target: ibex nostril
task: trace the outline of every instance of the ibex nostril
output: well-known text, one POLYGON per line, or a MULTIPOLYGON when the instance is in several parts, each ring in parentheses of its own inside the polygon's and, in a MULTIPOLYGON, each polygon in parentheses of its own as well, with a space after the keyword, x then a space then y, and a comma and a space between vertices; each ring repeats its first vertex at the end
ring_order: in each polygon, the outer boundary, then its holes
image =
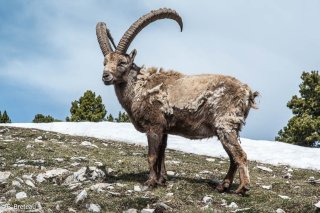
POLYGON ((105 81, 110 81, 114 78, 113 77, 110 73, 104 73, 102 77, 102 80, 105 81))

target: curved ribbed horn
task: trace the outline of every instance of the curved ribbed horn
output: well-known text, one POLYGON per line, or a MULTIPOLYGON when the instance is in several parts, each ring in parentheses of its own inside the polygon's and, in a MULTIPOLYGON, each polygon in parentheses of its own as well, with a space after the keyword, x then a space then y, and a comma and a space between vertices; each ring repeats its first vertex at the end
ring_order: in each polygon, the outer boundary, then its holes
POLYGON ((134 23, 131 26, 125 33, 121 39, 116 49, 116 52, 123 54, 125 54, 129 46, 137 34, 145 27, 151 23, 157 20, 166 18, 175 20, 179 25, 182 32, 183 26, 182 18, 179 15, 175 10, 164 8, 163 8, 156 10, 152 11, 145 15, 141 17, 134 23))
MULTIPOLYGON (((106 56, 108 53, 113 51, 109 41, 109 37, 111 36, 109 31, 105 23, 103 22, 98 22, 96 26, 96 33, 98 41, 99 44, 101 49, 104 56, 106 56)), ((112 36, 111 38, 112 42, 113 42, 112 36)))

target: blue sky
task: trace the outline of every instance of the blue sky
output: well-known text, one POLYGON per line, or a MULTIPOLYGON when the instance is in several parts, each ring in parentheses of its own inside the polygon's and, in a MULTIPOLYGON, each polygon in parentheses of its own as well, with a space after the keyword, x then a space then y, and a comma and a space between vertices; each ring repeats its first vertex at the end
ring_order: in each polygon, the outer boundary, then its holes
POLYGON ((68 116, 72 100, 78 99, 88 88, 101 95, 109 113, 116 114, 121 108, 115 96, 113 88, 105 86, 101 81, 103 59, 95 35, 95 25, 99 20, 107 23, 116 41, 120 39, 125 30, 139 17, 153 9, 168 7, 174 9, 182 16, 185 30, 181 33, 176 23, 166 20, 157 22, 142 31, 132 44, 129 50, 135 48, 139 51, 135 62, 140 65, 153 66, 177 70, 187 74, 218 73, 235 76, 261 93, 258 110, 252 110, 240 136, 256 139, 273 139, 279 129, 283 127, 291 116, 291 112, 285 106, 292 95, 297 94, 302 71, 319 70, 320 29, 318 25, 320 1, 286 1, 264 0, 218 1, 148 0, 113 0, 109 1, 95 0, 84 0, 72 1, 50 0, 44 1, 38 0, 22 1, 23 0, 0 1, 0 111, 7 110, 13 122, 30 122, 36 113, 49 114, 61 120, 68 116))

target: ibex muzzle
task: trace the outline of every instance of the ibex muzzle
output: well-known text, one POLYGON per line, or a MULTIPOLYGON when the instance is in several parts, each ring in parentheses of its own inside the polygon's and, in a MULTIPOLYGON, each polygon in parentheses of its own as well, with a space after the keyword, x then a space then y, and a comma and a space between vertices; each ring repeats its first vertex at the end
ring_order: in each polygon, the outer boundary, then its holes
POLYGON ((102 79, 105 85, 109 85, 113 84, 113 78, 112 74, 108 71, 104 71, 103 74, 103 75, 102 79))

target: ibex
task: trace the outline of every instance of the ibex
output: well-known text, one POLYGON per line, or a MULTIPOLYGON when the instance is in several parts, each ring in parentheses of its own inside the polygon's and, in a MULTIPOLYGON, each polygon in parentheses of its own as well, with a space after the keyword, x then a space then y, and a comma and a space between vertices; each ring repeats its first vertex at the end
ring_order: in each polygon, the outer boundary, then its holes
POLYGON ((104 57, 104 69, 102 79, 105 85, 114 85, 115 91, 119 101, 128 114, 132 123, 137 130, 147 135, 148 149, 149 179, 145 182, 149 186, 164 185, 167 179, 165 164, 165 151, 167 144, 168 134, 179 135, 191 139, 202 139, 217 136, 230 158, 230 165, 229 170, 222 183, 217 186, 219 192, 229 190, 237 170, 239 167, 240 179, 240 184, 235 192, 243 194, 248 191, 250 182, 247 157, 239 142, 239 133, 248 115, 250 108, 255 108, 255 97, 259 94, 250 89, 247 85, 232 77, 218 74, 208 74, 188 76, 178 72, 158 70, 154 68, 145 69, 135 65, 134 60, 137 53, 135 49, 129 54, 126 53, 129 46, 137 34, 145 27, 156 20, 168 18, 177 21, 182 32, 183 26, 182 19, 175 10, 163 8, 152 11, 141 17, 129 27, 116 47, 110 32, 105 23, 99 22, 96 27, 97 38, 104 57))

